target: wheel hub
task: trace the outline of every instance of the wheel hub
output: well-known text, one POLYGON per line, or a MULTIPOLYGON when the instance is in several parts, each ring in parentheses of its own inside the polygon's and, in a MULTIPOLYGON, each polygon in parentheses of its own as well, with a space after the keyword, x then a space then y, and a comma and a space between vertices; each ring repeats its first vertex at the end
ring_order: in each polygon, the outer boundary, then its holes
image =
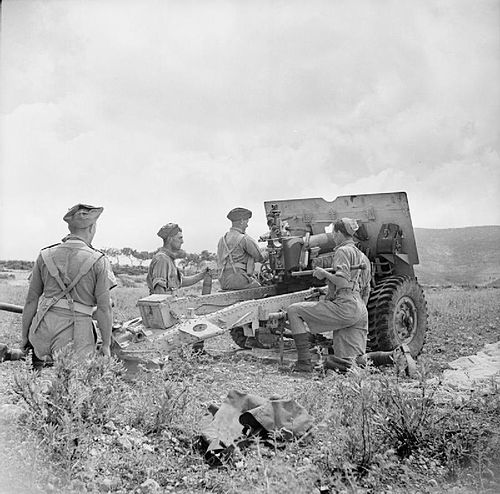
POLYGON ((394 327, 399 338, 402 343, 410 342, 416 332, 418 323, 418 315, 416 306, 413 300, 409 297, 403 296, 398 301, 393 317, 394 327))

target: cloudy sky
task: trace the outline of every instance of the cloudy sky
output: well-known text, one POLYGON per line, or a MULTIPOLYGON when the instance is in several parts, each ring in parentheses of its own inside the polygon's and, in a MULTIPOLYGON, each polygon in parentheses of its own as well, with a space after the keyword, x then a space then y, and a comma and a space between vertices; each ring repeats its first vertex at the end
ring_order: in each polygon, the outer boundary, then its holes
POLYGON ((495 0, 411 0, 206 1, 92 0, 4 0, 1 5, 0 259, 34 259, 41 247, 57 242, 67 231, 61 218, 71 205, 81 202, 105 206, 94 243, 97 247, 129 247, 151 251, 161 243, 155 232, 164 222, 178 222, 184 229, 185 251, 215 250, 218 237, 227 229, 226 211, 238 205, 255 211, 249 231, 254 237, 265 232, 264 200, 321 196, 330 201, 341 195, 406 190, 415 227, 443 228, 500 223, 500 3, 495 0))

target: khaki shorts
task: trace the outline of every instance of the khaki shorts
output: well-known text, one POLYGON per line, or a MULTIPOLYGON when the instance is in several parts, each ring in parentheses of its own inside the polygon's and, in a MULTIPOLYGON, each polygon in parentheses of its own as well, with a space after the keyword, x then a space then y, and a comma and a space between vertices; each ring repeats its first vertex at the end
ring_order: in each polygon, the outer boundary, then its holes
POLYGON ((73 314, 70 310, 59 308, 51 308, 41 321, 35 332, 32 331, 37 316, 33 320, 29 334, 29 340, 33 347, 35 353, 39 358, 43 358, 47 356, 52 356, 59 350, 72 343, 75 353, 82 356, 91 354, 95 349, 96 337, 92 320, 90 316, 78 313, 73 314))
POLYGON ((366 307, 359 294, 355 292, 342 294, 333 300, 325 300, 317 302, 301 302, 293 305, 296 309, 298 315, 307 325, 311 333, 316 333, 332 332, 334 355, 341 358, 354 358, 365 353, 366 349, 368 328, 368 315, 366 307))
POLYGON ((250 288, 257 288, 261 286, 260 283, 253 278, 249 276, 242 270, 238 270, 237 269, 235 273, 232 269, 223 271, 219 279, 222 290, 240 290, 250 288))

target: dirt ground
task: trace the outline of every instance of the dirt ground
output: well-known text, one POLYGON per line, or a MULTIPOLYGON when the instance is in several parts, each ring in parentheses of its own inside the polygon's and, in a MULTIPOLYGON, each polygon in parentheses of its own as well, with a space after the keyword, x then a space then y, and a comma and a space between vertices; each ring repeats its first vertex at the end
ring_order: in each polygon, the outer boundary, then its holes
MULTIPOLYGON (((428 303, 429 329, 424 349, 418 359, 419 369, 429 377, 441 378, 449 363, 459 357, 476 354, 486 345, 500 341, 500 324, 499 289, 428 288, 425 292, 428 303)), ((277 394, 281 396, 300 396, 317 381, 317 377, 302 377, 279 372, 276 365, 245 358, 238 358, 238 349, 227 334, 205 342, 208 353, 221 358, 214 360, 208 358, 200 363, 199 371, 205 384, 204 395, 200 397, 200 402, 221 401, 232 387, 266 396, 277 394)), ((13 400, 11 393, 14 371, 24 364, 17 362, 0 364, 0 477, 6 480, 0 484, 0 492, 51 492, 51 485, 40 491, 37 479, 43 460, 43 445, 23 445, 23 439, 13 425, 16 410, 9 407, 13 400)), ((15 272, 15 279, 0 279, 0 301, 22 305, 27 287, 27 272, 15 272)), ((122 287, 115 295, 117 302, 117 312, 122 319, 137 316, 133 301, 146 293, 140 284, 133 287, 122 287)), ((16 346, 20 339, 20 315, 0 311, 0 341, 16 346)), ((469 492, 458 487, 451 492, 469 492)))

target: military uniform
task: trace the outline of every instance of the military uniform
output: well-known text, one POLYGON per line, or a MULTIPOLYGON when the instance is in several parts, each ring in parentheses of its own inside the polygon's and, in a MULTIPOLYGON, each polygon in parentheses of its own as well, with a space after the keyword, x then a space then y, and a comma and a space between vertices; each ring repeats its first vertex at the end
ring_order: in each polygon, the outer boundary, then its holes
POLYGON ((314 302, 304 302, 293 304, 287 310, 293 309, 300 318, 305 321, 311 333, 333 332, 333 346, 335 355, 341 358, 354 358, 365 353, 366 349, 368 326, 368 315, 365 300, 368 300, 370 283, 370 263, 364 254, 354 245, 354 241, 350 239, 337 246, 334 255, 333 266, 338 276, 345 280, 344 286, 340 289, 328 281, 328 293, 325 300, 314 302), (351 266, 365 264, 368 269, 352 271, 351 266))
POLYGON ((296 371, 310 372, 312 369, 309 339, 307 329, 313 333, 332 332, 334 355, 329 355, 322 367, 348 373, 354 363, 363 366, 369 361, 374 365, 393 365, 402 360, 407 374, 411 377, 416 374, 416 365, 412 357, 408 346, 404 344, 392 351, 366 353, 368 326, 368 314, 366 306, 370 295, 371 267, 369 260, 355 245, 352 237, 358 228, 357 221, 349 218, 343 218, 334 224, 334 234, 339 242, 334 253, 333 266, 335 273, 330 274, 323 270, 313 271, 313 275, 320 279, 327 278, 328 290, 326 300, 315 302, 305 302, 290 305, 287 310, 290 327, 297 351, 296 371), (366 269, 351 269, 362 264, 366 269))
MULTIPOLYGON (((164 246, 157 251, 150 264, 146 280, 150 294, 161 294, 178 289, 182 286, 189 286, 201 280, 204 275, 200 274, 196 275, 183 277, 182 273, 175 264, 175 259, 180 251, 180 248, 183 242, 182 235, 182 229, 176 223, 168 223, 160 228, 157 234, 164 242, 164 246)), ((197 352, 204 353, 204 345, 203 340, 193 344, 193 349, 197 352)))
MULTIPOLYGON (((103 253, 95 249, 79 236, 70 233, 61 243, 42 249, 33 268, 27 300, 38 300, 38 308, 29 325, 28 339, 37 358, 44 359, 52 357, 56 351, 71 343, 75 352, 80 355, 88 354, 95 350, 96 337, 92 317, 98 301, 107 295, 109 301, 109 290, 117 284, 109 262, 103 253)), ((64 219, 70 223, 74 221, 83 228, 94 223, 103 209, 85 205, 77 205, 68 212, 64 219)))
MULTIPOLYGON (((264 262, 264 258, 256 241, 244 232, 244 230, 233 225, 230 229, 219 241, 217 251, 217 260, 220 273, 219 279, 222 290, 236 290, 259 287, 261 285, 252 277, 254 270, 254 266, 255 262, 264 262)), ((252 212, 244 208, 235 208, 228 213, 227 217, 232 221, 236 221, 240 219, 247 219, 251 217, 252 212)))
POLYGON ((175 264, 175 254, 166 248, 162 246, 154 256, 149 266, 146 280, 150 294, 158 294, 165 293, 169 290, 174 290, 180 288, 182 284, 182 274, 175 264))

